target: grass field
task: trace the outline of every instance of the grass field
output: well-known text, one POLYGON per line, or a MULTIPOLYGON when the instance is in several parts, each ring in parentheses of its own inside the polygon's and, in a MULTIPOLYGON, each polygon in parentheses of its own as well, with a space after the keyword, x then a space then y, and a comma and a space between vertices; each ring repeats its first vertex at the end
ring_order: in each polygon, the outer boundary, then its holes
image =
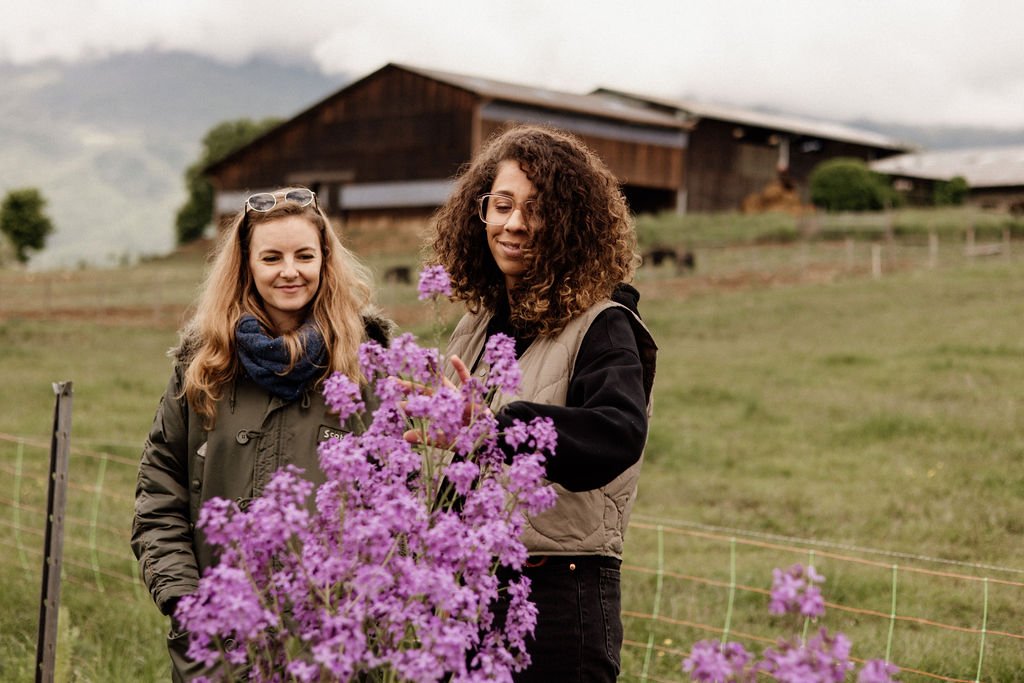
MULTIPOLYGON (((786 623, 767 616, 765 595, 772 567, 811 560, 826 574, 827 626, 850 634, 857 658, 884 657, 927 674, 906 674, 902 680, 975 680, 996 682, 1024 681, 1024 619, 1024 415, 1022 411, 1024 286, 1024 245, 1006 257, 968 262, 947 239, 936 267, 927 267, 919 246, 887 261, 883 277, 871 278, 863 250, 852 264, 841 245, 705 247, 695 275, 678 275, 669 269, 640 271, 641 309, 661 347, 652 428, 623 578, 627 633, 622 680, 680 681, 679 663, 694 640, 717 636, 728 620, 731 635, 760 650, 759 639, 783 634, 786 623), (892 620, 892 592, 898 582, 897 613, 917 620, 892 620), (986 624, 984 646, 975 630, 986 624)), ((74 425, 58 679, 68 681, 165 681, 164 622, 138 585, 127 543, 137 456, 171 366, 164 355, 202 271, 202 258, 195 254, 118 271, 82 271, 49 278, 0 271, 0 374, 6 386, 0 397, 0 596, 0 681, 33 681, 45 471, 53 407, 52 381, 74 381, 74 425)), ((406 328, 430 336, 432 312, 416 303, 413 284, 381 286, 380 303, 406 328)), ((414 258, 412 253, 386 256, 373 266, 414 258)), ((443 312, 449 322, 459 312, 452 306, 443 312)))

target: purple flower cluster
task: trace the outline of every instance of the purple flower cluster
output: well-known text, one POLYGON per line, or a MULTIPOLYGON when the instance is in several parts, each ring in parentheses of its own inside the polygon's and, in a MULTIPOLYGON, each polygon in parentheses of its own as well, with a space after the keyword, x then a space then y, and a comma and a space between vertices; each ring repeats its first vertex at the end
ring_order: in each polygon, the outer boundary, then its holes
POLYGON ((453 293, 449 276, 443 265, 426 266, 420 273, 419 277, 418 290, 419 294, 418 298, 422 301, 439 296, 449 297, 453 293))
POLYGON ((781 683, 844 683, 848 672, 854 669, 854 664, 849 659, 851 645, 849 639, 840 632, 831 637, 823 627, 818 634, 805 642, 794 640, 780 640, 775 648, 768 648, 764 651, 762 660, 758 665, 758 670, 767 673, 781 683))
MULTIPOLYGON (((203 507, 198 525, 220 553, 220 562, 202 578, 197 593, 182 599, 176 616, 192 634, 189 654, 229 678, 243 674, 256 681, 390 680, 471 682, 508 680, 530 662, 524 645, 536 625, 536 609, 529 599, 529 580, 523 577, 503 585, 495 574, 499 567, 520 570, 527 557, 520 536, 526 517, 554 504, 554 492, 543 479, 545 458, 553 453, 556 438, 549 420, 515 425, 516 455, 509 465, 499 447, 498 425, 489 411, 469 411, 466 405, 479 405, 485 384, 472 379, 457 390, 442 385, 437 350, 421 349, 410 335, 402 335, 388 349, 369 341, 360 351, 361 367, 379 402, 365 431, 321 444, 319 462, 326 479, 309 502, 313 487, 294 467, 277 472, 264 494, 243 511, 231 502, 214 499, 203 507), (431 438, 412 445, 402 436, 412 423, 431 438), (426 390, 428 399, 407 394, 412 383, 426 390), (500 602, 505 618, 494 618, 500 602), (443 450, 432 443, 452 443, 443 450)), ((326 401, 344 415, 363 410, 359 387, 338 374, 325 384, 326 401)))
MULTIPOLYGON (((807 640, 781 638, 774 647, 765 648, 760 660, 755 660, 740 643, 702 641, 695 643, 689 656, 684 659, 681 669, 690 674, 691 680, 703 683, 753 683, 761 673, 781 683, 842 683, 855 666, 850 660, 851 642, 843 633, 829 634, 823 627, 817 635, 807 640)), ((817 585, 825 581, 812 567, 795 564, 786 570, 774 569, 769 609, 774 614, 793 614, 809 618, 824 616, 824 601, 817 585)), ((882 660, 866 661, 858 674, 857 683, 893 683, 899 667, 882 660)))
POLYGON ((498 333, 493 335, 487 340, 482 360, 490 367, 486 386, 490 389, 496 389, 508 395, 513 395, 518 391, 521 379, 521 375, 515 353, 515 340, 510 336, 498 333))
POLYGON ((365 406, 359 386, 348 377, 340 373, 335 373, 324 382, 323 394, 328 407, 337 414, 340 420, 345 420, 352 415, 364 410, 365 406))
POLYGON ((893 683, 893 678, 899 671, 898 667, 883 660, 875 660, 866 661, 858 675, 857 683, 893 683))
POLYGON ((691 680, 703 683, 753 683, 756 679, 756 674, 749 665, 752 656, 738 643, 721 643, 717 641, 700 641, 695 643, 689 656, 684 660, 682 668, 691 675, 691 680))
POLYGON ((824 577, 817 573, 813 566, 804 567, 798 563, 784 571, 778 568, 773 569, 773 582, 770 595, 769 612, 777 615, 793 613, 810 618, 817 618, 825 614, 825 603, 818 584, 824 583, 824 577))

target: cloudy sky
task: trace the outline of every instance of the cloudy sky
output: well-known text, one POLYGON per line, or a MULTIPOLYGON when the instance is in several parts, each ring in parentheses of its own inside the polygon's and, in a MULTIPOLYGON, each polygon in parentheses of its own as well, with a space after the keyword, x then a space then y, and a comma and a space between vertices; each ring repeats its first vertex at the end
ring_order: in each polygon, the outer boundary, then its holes
POLYGON ((258 55, 314 63, 326 73, 362 76, 390 60, 574 92, 605 86, 671 97, 682 96, 721 103, 764 106, 832 119, 864 117, 903 123, 1022 127, 1024 121, 1024 3, 1019 0, 783 0, 779 2, 731 0, 489 0, 485 2, 366 0, 16 0, 6 2, 0 24, 0 61, 24 63, 51 57, 72 60, 147 48, 191 50, 234 62, 258 55))

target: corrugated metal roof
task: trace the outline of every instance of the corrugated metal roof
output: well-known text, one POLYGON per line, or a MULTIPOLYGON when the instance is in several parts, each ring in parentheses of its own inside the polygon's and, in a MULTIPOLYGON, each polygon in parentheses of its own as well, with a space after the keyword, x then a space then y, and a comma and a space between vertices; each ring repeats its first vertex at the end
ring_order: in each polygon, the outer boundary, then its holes
POLYGON ((695 119, 704 118, 725 121, 772 130, 852 143, 884 149, 907 151, 914 149, 913 145, 882 134, 851 127, 843 124, 787 115, 770 114, 726 105, 711 104, 689 100, 654 97, 601 87, 593 93, 611 98, 625 98, 679 111, 695 119))
POLYGON ((1024 146, 1009 147, 935 151, 906 154, 872 162, 870 166, 873 170, 887 174, 937 180, 948 180, 956 176, 962 176, 972 188, 1024 186, 1024 146))
POLYGON ((666 113, 654 111, 631 104, 597 95, 568 93, 472 76, 402 64, 392 62, 392 66, 458 87, 486 98, 530 105, 550 109, 563 110, 638 124, 683 129, 687 127, 681 118, 666 113))

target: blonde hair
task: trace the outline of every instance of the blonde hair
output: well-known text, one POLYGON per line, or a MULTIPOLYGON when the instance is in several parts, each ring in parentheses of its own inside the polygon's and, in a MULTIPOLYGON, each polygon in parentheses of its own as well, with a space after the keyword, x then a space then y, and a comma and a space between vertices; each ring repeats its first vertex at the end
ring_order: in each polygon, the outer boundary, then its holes
MULTIPOLYGON (((192 407, 203 419, 205 428, 212 429, 216 419, 216 404, 225 386, 234 380, 239 370, 236 342, 236 328, 243 315, 254 315, 265 329, 275 330, 253 281, 248 261, 252 233, 255 226, 289 216, 306 218, 319 232, 322 261, 319 287, 308 307, 308 320, 322 336, 327 353, 327 362, 318 383, 337 370, 358 382, 361 378, 358 360, 358 348, 366 336, 362 312, 369 307, 372 297, 370 272, 341 242, 327 217, 315 202, 304 207, 292 201, 282 201, 279 196, 277 205, 268 212, 242 210, 224 233, 196 304, 195 314, 182 331, 182 348, 187 354, 182 393, 192 407)), ((289 372, 305 351, 298 328, 282 335, 291 360, 289 372)))
POLYGON ((631 281, 639 261, 634 225, 616 177, 580 139, 563 131, 539 125, 517 125, 491 139, 459 176, 447 201, 434 215, 429 247, 434 252, 429 262, 445 266, 451 276, 455 298, 465 302, 470 311, 496 311, 500 301, 508 297, 503 276, 489 250, 485 228, 477 213, 478 197, 490 191, 501 161, 514 160, 537 189, 540 230, 531 231, 524 253, 527 268, 512 294, 510 320, 519 332, 552 335, 592 305, 610 296, 618 283, 631 281))

